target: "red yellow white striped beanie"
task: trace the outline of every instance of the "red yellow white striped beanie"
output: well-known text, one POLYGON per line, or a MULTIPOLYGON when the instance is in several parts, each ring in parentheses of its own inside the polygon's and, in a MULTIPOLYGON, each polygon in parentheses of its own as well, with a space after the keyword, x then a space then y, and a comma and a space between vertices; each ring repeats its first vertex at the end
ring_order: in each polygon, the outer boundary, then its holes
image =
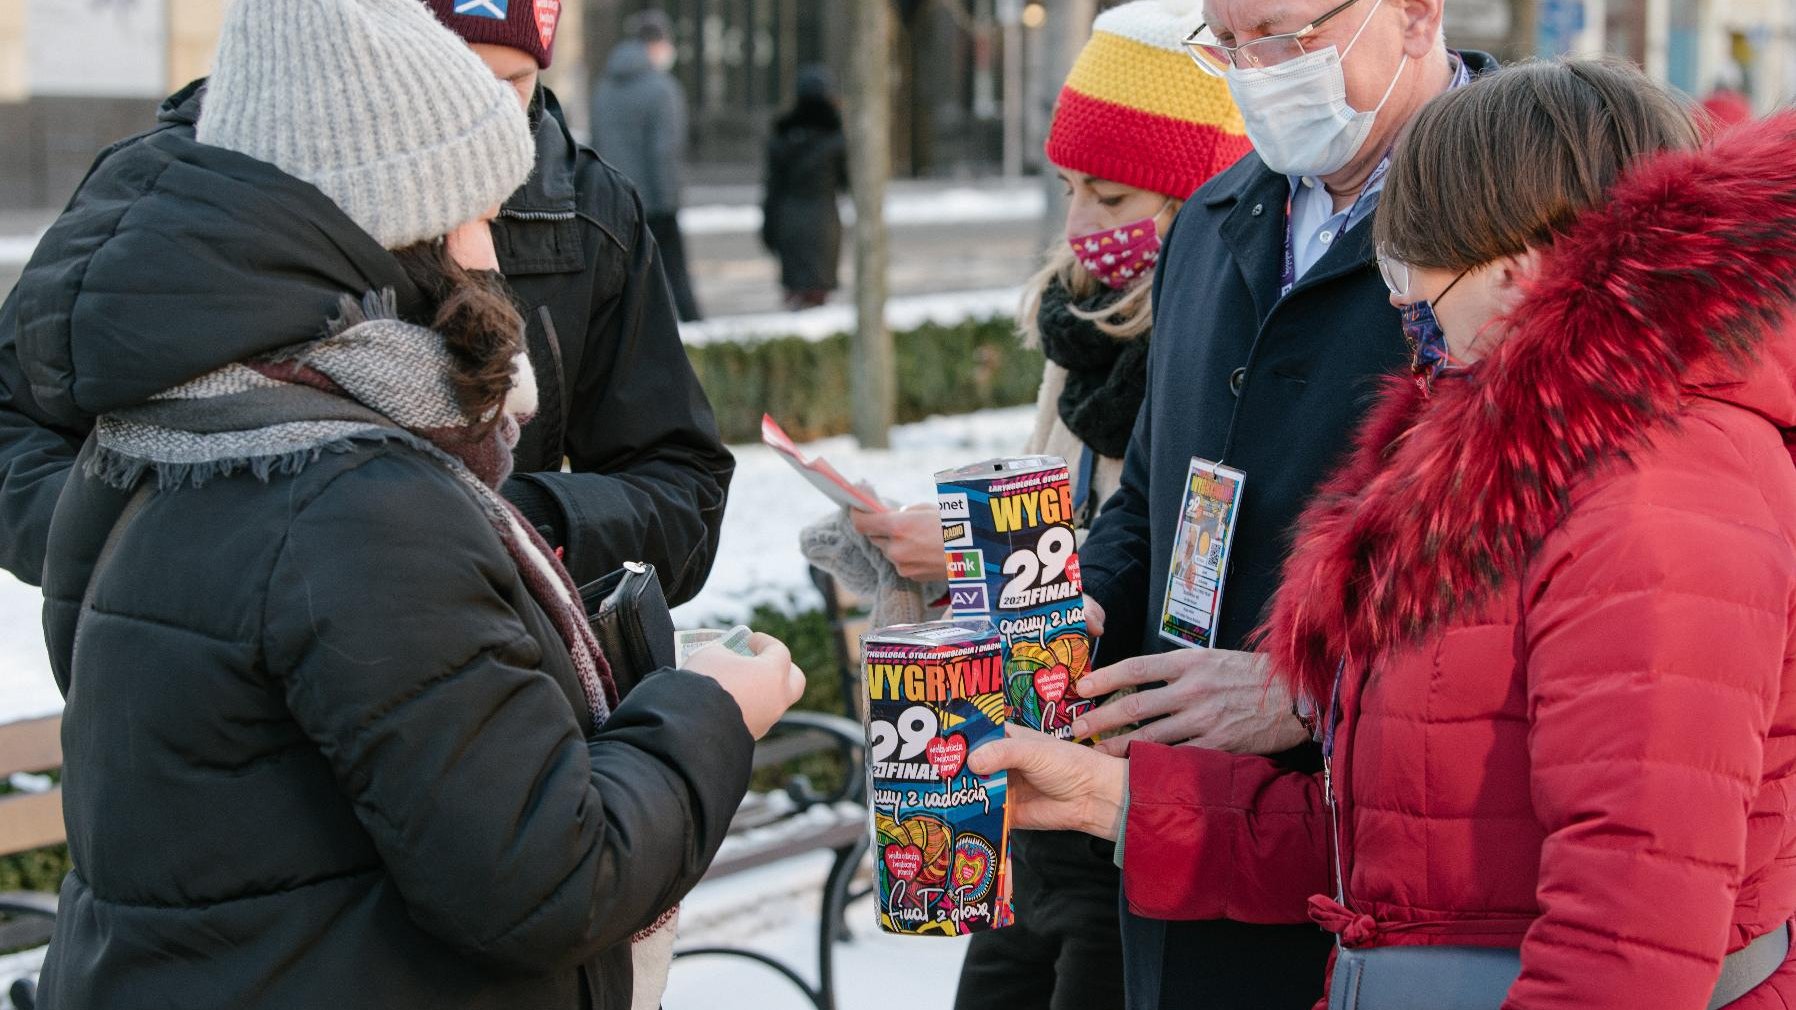
POLYGON ((1203 20, 1199 0, 1134 0, 1101 13, 1061 92, 1046 148, 1047 159, 1059 167, 1181 199, 1187 198, 1209 179, 1251 150, 1241 116, 1222 79, 1210 76, 1195 66, 1181 44, 1203 20))

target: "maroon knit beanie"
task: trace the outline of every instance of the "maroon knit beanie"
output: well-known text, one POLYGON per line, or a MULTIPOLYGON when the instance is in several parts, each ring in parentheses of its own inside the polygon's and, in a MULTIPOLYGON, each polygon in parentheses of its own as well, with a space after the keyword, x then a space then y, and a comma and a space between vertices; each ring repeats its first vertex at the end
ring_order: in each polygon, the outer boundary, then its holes
POLYGON ((563 0, 423 0, 440 21, 470 44, 489 44, 514 48, 531 54, 541 68, 547 68, 550 63, 563 0))

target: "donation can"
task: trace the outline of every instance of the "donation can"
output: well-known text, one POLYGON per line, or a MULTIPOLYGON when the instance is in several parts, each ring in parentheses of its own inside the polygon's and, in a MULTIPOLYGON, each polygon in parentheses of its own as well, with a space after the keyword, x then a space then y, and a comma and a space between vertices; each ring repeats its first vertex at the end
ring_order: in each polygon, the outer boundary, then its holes
POLYGON ((1006 720, 1001 644, 996 631, 985 622, 944 621, 882 628, 863 637, 868 789, 872 819, 878 921, 881 929, 894 934, 955 936, 1008 926, 1012 920, 1006 773, 980 777, 966 768, 967 756, 981 744, 1001 738, 1006 720))
POLYGON ((949 580, 950 613, 954 619, 988 619, 1001 635, 1009 716, 1019 724, 1066 740, 1072 737, 1072 722, 1095 704, 1078 696, 1074 687, 1090 668, 1091 643, 1086 631, 1083 590, 1075 536, 1073 498, 1066 462, 1058 457, 1037 456, 991 460, 936 474, 938 501, 949 580))

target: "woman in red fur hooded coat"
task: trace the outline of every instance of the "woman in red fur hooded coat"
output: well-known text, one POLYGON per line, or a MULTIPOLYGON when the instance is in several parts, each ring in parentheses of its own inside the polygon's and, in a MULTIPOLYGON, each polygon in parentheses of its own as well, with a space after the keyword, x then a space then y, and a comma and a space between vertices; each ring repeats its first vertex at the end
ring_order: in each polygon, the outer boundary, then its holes
MULTIPOLYGON (((1262 644, 1318 711, 1332 772, 1315 776, 1286 772, 1264 758, 1138 743, 1123 762, 1051 740, 1011 738, 977 752, 975 771, 1009 767, 1016 822, 1120 835, 1126 895, 1136 913, 1158 918, 1320 923, 1356 952, 1406 945, 1439 966, 1443 947, 1519 948, 1519 978, 1469 1005, 1594 1010, 1699 1010, 1711 1004, 1727 957, 1737 1010, 1796 1007, 1787 929, 1796 902, 1796 378, 1796 113, 1744 126, 1697 149, 1695 128, 1678 102, 1630 68, 1574 61, 1512 68, 1441 97, 1419 116, 1396 153, 1376 221, 1388 278, 1418 346, 1418 381, 1393 380, 1362 432, 1353 456, 1306 512, 1262 644)), ((1399 1002, 1358 1003, 1362 1010, 1443 1006, 1446 971, 1399 1002)))

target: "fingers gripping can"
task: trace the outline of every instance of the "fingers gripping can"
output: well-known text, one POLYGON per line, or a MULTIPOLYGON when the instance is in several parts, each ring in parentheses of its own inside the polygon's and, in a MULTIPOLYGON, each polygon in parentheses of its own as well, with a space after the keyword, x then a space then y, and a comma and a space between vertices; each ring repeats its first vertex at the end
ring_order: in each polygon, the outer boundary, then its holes
POLYGON ((895 626, 867 634, 863 640, 868 775, 879 924, 887 933, 952 936, 1005 927, 1012 922, 1006 773, 980 777, 965 767, 967 756, 980 745, 1002 737, 1007 711, 1003 697, 1002 648, 996 630, 983 620, 895 626))
POLYGON ((1072 737, 1072 722, 1094 704, 1079 697, 1074 687, 1090 668, 1091 648, 1085 625, 1084 602, 1073 520, 1073 498, 1066 462, 1056 456, 995 459, 936 474, 938 502, 950 580, 951 615, 956 619, 988 619, 1001 634, 1006 681, 1005 692, 1012 721, 1066 740, 1072 737))

